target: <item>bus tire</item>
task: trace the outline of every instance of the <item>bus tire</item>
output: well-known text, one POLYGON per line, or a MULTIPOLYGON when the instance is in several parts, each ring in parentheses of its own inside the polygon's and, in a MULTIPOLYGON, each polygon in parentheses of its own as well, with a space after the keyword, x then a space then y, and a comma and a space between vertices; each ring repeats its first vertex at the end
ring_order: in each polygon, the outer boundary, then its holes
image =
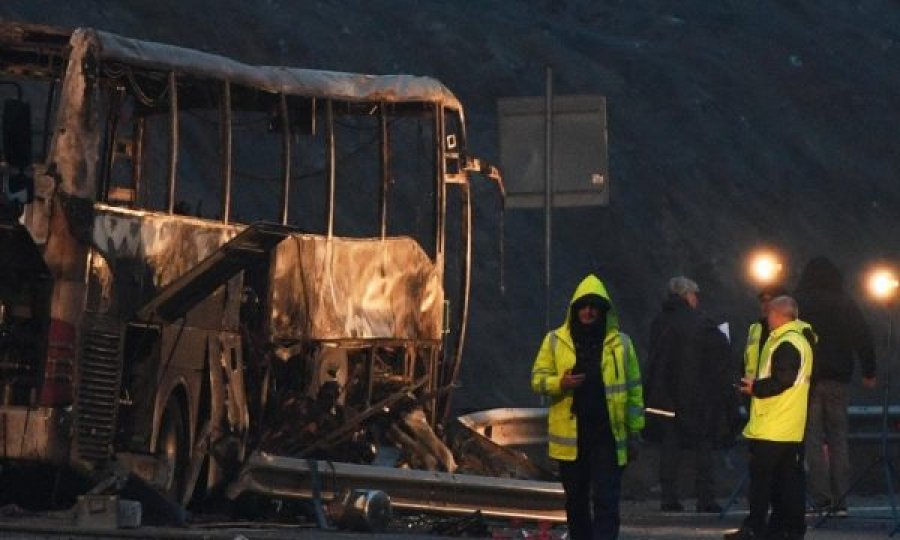
POLYGON ((164 493, 175 501, 180 502, 185 490, 186 474, 189 464, 188 438, 182 408, 175 397, 171 396, 168 400, 160 423, 157 447, 157 455, 168 467, 169 472, 163 489, 164 493))

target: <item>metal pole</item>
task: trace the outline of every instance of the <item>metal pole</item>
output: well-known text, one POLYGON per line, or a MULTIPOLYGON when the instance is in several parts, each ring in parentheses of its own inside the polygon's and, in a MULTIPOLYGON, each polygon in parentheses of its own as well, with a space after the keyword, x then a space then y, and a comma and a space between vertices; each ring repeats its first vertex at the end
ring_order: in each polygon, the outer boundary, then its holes
POLYGON ((882 415, 882 457, 884 470, 893 519, 894 527, 889 536, 893 536, 900 528, 900 515, 898 511, 896 494, 893 480, 895 473, 892 458, 889 454, 888 435, 888 420, 891 384, 891 366, 894 352, 893 335, 894 304, 892 301, 888 306, 888 339, 886 356, 887 362, 883 384, 882 415))
POLYGON ((288 225, 289 215, 290 182, 291 170, 291 142, 289 113, 286 94, 281 93, 279 103, 282 128, 282 180, 281 203, 281 225, 288 225))
POLYGON ((333 237, 334 231, 335 198, 336 182, 336 157, 333 108, 333 103, 330 99, 326 101, 326 116, 327 160, 328 183, 329 181, 327 208, 327 235, 329 240, 333 237))
POLYGON ((145 117, 142 116, 135 119, 133 137, 132 162, 132 186, 134 190, 134 199, 133 203, 135 207, 145 207, 146 199, 144 192, 144 186, 142 178, 143 168, 143 148, 145 129, 145 117))
POLYGON ((552 237, 552 191, 553 187, 552 168, 553 135, 552 131, 553 113, 552 109, 553 97, 553 74, 551 66, 546 66, 545 118, 545 196, 544 200, 545 218, 545 330, 550 331, 550 309, 552 237))
POLYGON ((176 75, 174 71, 169 73, 168 78, 168 89, 170 100, 170 109, 169 113, 170 127, 169 154, 168 186, 167 187, 167 211, 170 215, 174 213, 177 169, 179 138, 178 113, 178 103, 176 75))
MULTIPOLYGON (((450 371, 451 375, 445 386, 453 387, 458 382, 469 316, 472 278, 473 228, 473 220, 471 187, 468 182, 461 185, 462 206, 461 229, 463 237, 462 241, 464 248, 460 253, 461 257, 460 265, 463 270, 463 277, 461 285, 461 304, 459 318, 457 342, 450 371)), ((453 393, 447 393, 444 404, 442 420, 448 419, 450 415, 453 393)))
POLYGON ((435 193, 434 202, 435 214, 434 227, 435 249, 435 258, 444 252, 444 223, 445 207, 444 203, 445 197, 444 191, 445 185, 443 176, 444 158, 443 142, 444 138, 444 127, 443 108, 439 105, 435 105, 433 109, 434 113, 434 121, 433 125, 434 135, 433 139, 435 164, 434 175, 434 185, 435 193))
POLYGON ((380 224, 380 236, 383 240, 387 234, 388 196, 390 184, 390 170, 389 135, 386 103, 380 103, 380 155, 381 177, 380 204, 379 218, 380 224))
POLYGON ((228 224, 230 220, 230 213, 232 189, 232 168, 233 140, 231 108, 231 90, 229 81, 223 81, 222 92, 219 108, 221 147, 221 161, 220 165, 222 182, 221 189, 222 189, 221 214, 223 223, 228 224))

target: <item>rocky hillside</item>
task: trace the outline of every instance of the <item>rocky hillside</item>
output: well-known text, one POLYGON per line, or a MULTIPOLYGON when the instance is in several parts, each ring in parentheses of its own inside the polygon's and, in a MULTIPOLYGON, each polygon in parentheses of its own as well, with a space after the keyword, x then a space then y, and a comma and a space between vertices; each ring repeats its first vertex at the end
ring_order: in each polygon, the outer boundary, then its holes
MULTIPOLYGON (((555 217, 553 311, 560 320, 573 287, 586 272, 596 271, 608 282, 626 328, 645 352, 647 331, 668 276, 684 273, 700 282, 704 307, 718 318, 730 320, 738 335, 756 312, 753 294, 743 277, 743 254, 763 243, 781 247, 790 257, 791 283, 807 258, 826 253, 847 271, 847 281, 857 289, 859 272, 874 258, 900 257, 900 203, 898 130, 900 109, 900 11, 888 0, 681 1, 495 0, 444 2, 433 0, 323 0, 310 2, 217 0, 173 1, 3 0, 0 17, 67 26, 82 25, 227 54, 247 62, 378 73, 402 72, 435 76, 454 90, 468 107, 473 147, 498 162, 496 104, 498 97, 542 94, 545 65, 553 65, 558 94, 604 94, 608 99, 612 194, 609 208, 558 210, 555 217)), ((543 331, 543 227, 541 211, 509 211, 506 223, 506 292, 499 292, 497 204, 487 187, 479 189, 475 299, 458 406, 467 408, 535 404, 527 385, 530 365, 543 331)), ((870 319, 881 333, 884 314, 869 308, 870 319)))

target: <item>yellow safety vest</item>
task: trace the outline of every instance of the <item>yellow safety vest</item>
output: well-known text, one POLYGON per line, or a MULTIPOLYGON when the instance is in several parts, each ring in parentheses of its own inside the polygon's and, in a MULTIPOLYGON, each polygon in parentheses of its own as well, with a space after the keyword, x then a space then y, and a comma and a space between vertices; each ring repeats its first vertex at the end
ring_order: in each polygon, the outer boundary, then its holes
MULTIPOLYGON (((644 426, 643 398, 638 359, 630 338, 618 330, 617 314, 612 307, 607 315, 607 330, 601 357, 601 371, 606 393, 606 405, 614 438, 616 443, 618 464, 624 466, 627 462, 627 439, 629 434, 639 432, 644 426)), ((549 396, 548 429, 549 457, 556 459, 570 461, 577 459, 577 427, 576 418, 572 411, 573 391, 560 389, 560 381, 563 374, 574 367, 576 360, 575 348, 568 326, 568 310, 566 323, 546 335, 533 365, 531 380, 532 389, 539 394, 549 396)), ((582 296, 593 293, 609 299, 605 287, 597 277, 590 275, 578 287, 569 305, 582 296)))
POLYGON ((745 438, 784 442, 802 442, 804 434, 807 412, 808 396, 813 364, 813 352, 810 343, 803 334, 803 330, 811 326, 807 323, 796 319, 781 326, 771 332, 762 349, 762 359, 756 379, 771 377, 772 355, 776 348, 787 341, 800 352, 800 367, 792 386, 780 394, 766 398, 752 397, 750 418, 743 432, 745 438))
POLYGON ((762 345, 760 342, 762 331, 762 322, 756 322, 750 325, 744 355, 744 377, 750 379, 755 379, 758 370, 760 359, 760 349, 762 345))

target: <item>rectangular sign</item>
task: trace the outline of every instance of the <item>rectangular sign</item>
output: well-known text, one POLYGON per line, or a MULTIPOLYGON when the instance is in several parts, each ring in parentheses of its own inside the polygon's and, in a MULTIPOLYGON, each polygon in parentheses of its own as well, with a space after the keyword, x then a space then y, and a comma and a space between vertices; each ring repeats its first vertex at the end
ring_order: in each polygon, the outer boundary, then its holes
MULTIPOLYGON (((553 206, 606 206, 609 202, 608 160, 605 97, 593 95, 554 96, 552 132, 552 162, 553 206)), ((544 97, 517 97, 498 99, 501 164, 507 191, 507 208, 531 208, 544 206, 546 169, 545 162, 545 134, 546 114, 544 97)))

